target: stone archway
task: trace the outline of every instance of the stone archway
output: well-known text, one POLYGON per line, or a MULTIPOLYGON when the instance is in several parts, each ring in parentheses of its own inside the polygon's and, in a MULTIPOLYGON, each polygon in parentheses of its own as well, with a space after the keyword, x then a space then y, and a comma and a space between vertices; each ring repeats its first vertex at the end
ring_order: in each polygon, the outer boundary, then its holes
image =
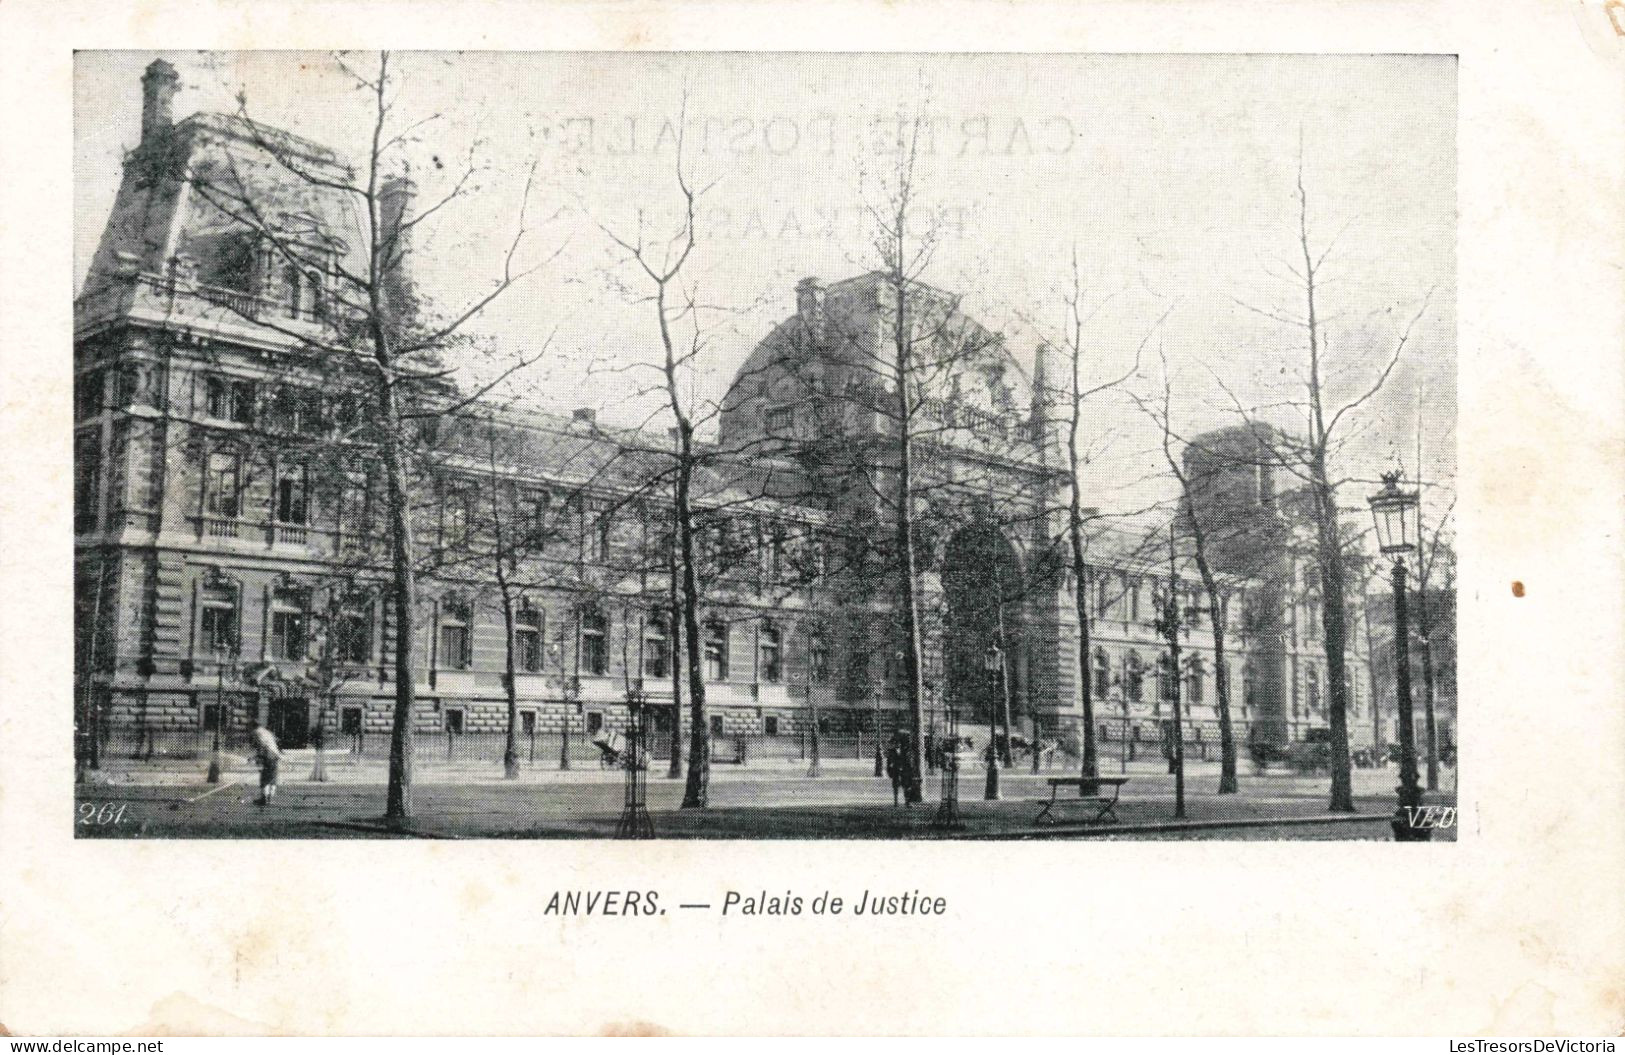
POLYGON ((947 610, 943 635, 943 658, 946 700, 958 708, 960 725, 978 725, 985 729, 991 715, 1004 725, 1003 694, 998 680, 985 669, 985 653, 997 639, 1002 615, 1005 658, 1010 676, 1012 711, 1020 711, 1017 702, 1023 695, 1025 629, 1022 616, 1025 581, 1021 560, 1015 548, 992 525, 982 522, 961 529, 949 539, 942 554, 941 575, 947 610))

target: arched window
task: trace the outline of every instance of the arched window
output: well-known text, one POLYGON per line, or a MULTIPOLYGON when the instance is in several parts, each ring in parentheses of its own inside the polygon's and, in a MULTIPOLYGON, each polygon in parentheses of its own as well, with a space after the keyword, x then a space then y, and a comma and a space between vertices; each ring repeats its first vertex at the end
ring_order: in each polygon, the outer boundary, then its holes
POLYGON ((1109 657, 1103 648, 1096 648, 1093 655, 1092 693, 1095 698, 1102 699, 1106 697, 1109 689, 1110 671, 1109 657))
POLYGON ((1125 698, 1129 701, 1138 703, 1142 701, 1143 695, 1143 665, 1140 657, 1137 652, 1130 651, 1125 658, 1123 672, 1123 683, 1125 698))
POLYGON ((326 313, 324 293, 321 273, 315 269, 311 269, 305 274, 306 298, 307 302, 306 307, 310 318, 319 319, 324 318, 326 313))

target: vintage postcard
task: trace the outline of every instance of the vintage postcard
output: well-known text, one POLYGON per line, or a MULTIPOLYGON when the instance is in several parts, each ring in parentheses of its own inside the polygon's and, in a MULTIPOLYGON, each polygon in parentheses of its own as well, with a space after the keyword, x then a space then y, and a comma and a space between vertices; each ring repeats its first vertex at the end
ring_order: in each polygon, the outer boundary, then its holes
POLYGON ((50 208, 5 229, 8 274, 44 245, 62 281, 6 303, 24 387, 10 400, 8 626, 5 805, 9 947, 0 957, 0 1024, 18 1033, 1395 1033, 1611 1035, 1623 1027, 1619 674, 1619 165, 1625 8, 1581 3, 1514 8, 1546 37, 1404 11, 1398 23, 1336 39, 1308 3, 1278 27, 1181 36, 1129 6, 1096 8, 1124 39, 1091 41, 1081 11, 1039 9, 1006 40, 974 35, 989 6, 914 6, 849 37, 755 29, 671 30, 622 8, 501 7, 513 35, 457 27, 454 6, 411 8, 390 48, 349 17, 387 5, 322 8, 329 22, 199 36, 174 23, 93 30, 38 8, 12 19, 51 34, 32 105, 64 158, 50 208), (1562 110, 1500 49, 1514 38, 1566 86, 1613 89, 1562 110), (981 1017, 962 1000, 994 956, 1002 965, 981 1017), (92 1003, 60 988, 94 976, 117 995, 92 1003), (1547 639, 1569 634, 1576 671, 1556 672, 1547 639), (1592 323, 1557 306, 1595 286, 1592 323), (1177 1016, 1158 1009, 1157 988, 1195 995, 1177 1016), (411 961, 428 969, 391 987, 378 972, 411 961))

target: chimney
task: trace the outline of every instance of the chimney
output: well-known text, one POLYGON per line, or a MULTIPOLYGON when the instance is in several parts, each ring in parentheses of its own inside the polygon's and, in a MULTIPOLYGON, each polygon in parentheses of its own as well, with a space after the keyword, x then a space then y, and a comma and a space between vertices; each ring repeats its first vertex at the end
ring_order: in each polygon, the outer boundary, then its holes
POLYGON ((1033 377, 1029 427, 1033 442, 1043 448, 1047 447, 1050 441, 1050 428, 1051 393, 1049 382, 1049 357, 1051 350, 1047 342, 1041 342, 1036 347, 1033 377))
POLYGON ((178 75, 173 66, 160 58, 148 65, 142 78, 143 92, 142 131, 141 144, 146 145, 157 141, 167 134, 173 125, 173 100, 178 88, 178 75))
POLYGON ((583 407, 573 411, 572 417, 572 421, 584 423, 591 426, 596 424, 596 411, 592 408, 583 407))
POLYGON ((797 283, 796 290, 797 312, 804 326, 811 330, 817 330, 822 325, 825 299, 825 290, 821 282, 815 277, 806 277, 797 283))
POLYGON ((386 178, 378 191, 378 206, 380 243, 387 253, 382 284, 385 301, 393 324, 399 330, 408 325, 416 311, 410 277, 410 229, 403 230, 401 225, 411 217, 416 188, 408 170, 400 175, 386 178))

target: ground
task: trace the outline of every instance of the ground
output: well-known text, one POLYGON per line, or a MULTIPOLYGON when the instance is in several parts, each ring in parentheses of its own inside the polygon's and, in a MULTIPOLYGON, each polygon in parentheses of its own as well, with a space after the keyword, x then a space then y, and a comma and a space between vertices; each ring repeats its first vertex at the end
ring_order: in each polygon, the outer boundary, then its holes
MULTIPOLYGON (((1355 771, 1355 814, 1330 814, 1326 776, 1242 772, 1242 794, 1219 796, 1217 765, 1196 763, 1187 772, 1185 818, 1175 817, 1173 778, 1155 760, 1130 763, 1123 771, 1129 778, 1117 807, 1118 823, 1090 824, 1094 811, 1077 804, 1061 811, 1062 824, 1038 826, 1033 821, 1049 792, 1045 777, 1067 774, 1059 769, 1035 776, 1021 767, 1002 772, 1002 801, 983 802, 983 770, 962 773, 960 787, 961 828, 945 831, 934 824, 940 801, 939 779, 929 775, 923 806, 893 807, 890 783, 848 759, 812 779, 802 769, 717 767, 710 782, 710 806, 704 810, 680 810, 684 781, 651 773, 647 787, 648 810, 658 838, 846 838, 1365 839, 1390 839, 1397 769, 1355 771)), ((605 838, 614 836, 624 800, 623 773, 595 770, 529 772, 513 783, 484 770, 431 773, 413 789, 413 818, 405 833, 384 829, 382 770, 328 766, 328 781, 313 781, 295 759, 271 805, 257 806, 255 774, 243 763, 229 769, 220 784, 206 784, 200 768, 106 772, 78 788, 76 830, 81 837, 279 838, 385 837, 401 834, 430 838, 605 838)), ((1454 770, 1444 770, 1444 789, 1427 797, 1429 805, 1454 806, 1454 770)), ((1454 840, 1453 813, 1437 815, 1435 839, 1454 840)))

